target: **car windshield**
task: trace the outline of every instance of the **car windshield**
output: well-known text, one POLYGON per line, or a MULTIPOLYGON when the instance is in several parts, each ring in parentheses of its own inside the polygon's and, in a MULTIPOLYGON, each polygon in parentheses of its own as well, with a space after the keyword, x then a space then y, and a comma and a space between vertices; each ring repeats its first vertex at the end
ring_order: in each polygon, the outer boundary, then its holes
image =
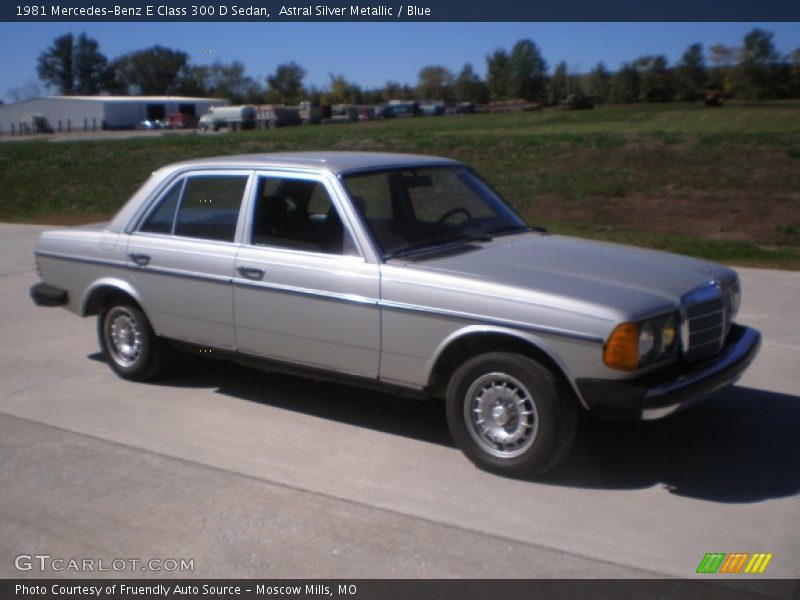
POLYGON ((379 246, 384 258, 407 256, 458 246, 473 241, 486 241, 495 236, 530 230, 527 224, 480 178, 465 166, 407 168, 346 174, 343 180, 352 201, 379 246))

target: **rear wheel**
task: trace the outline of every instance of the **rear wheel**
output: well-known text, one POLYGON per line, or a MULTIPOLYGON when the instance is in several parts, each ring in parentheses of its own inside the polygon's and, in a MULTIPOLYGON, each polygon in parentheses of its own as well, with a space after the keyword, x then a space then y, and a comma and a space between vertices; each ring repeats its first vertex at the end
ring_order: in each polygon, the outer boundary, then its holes
POLYGON ((573 444, 577 429, 578 410, 575 402, 551 371, 539 363, 523 355, 508 353, 488 353, 471 358, 454 372, 447 390, 447 419, 452 436, 465 455, 479 467, 498 474, 520 477, 541 475, 561 462, 573 444))
POLYGON ((100 347, 109 365, 119 376, 129 380, 142 381, 151 379, 161 372, 167 362, 168 350, 163 340, 155 335, 147 317, 134 303, 126 299, 118 299, 107 303, 100 311, 97 322, 100 347))

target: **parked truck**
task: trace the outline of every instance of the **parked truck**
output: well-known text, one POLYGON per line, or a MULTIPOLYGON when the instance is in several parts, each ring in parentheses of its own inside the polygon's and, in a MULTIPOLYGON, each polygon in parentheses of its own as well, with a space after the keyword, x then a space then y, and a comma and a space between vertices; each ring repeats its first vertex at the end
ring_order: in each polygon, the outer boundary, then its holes
POLYGON ((167 115, 167 121, 171 129, 189 129, 197 127, 198 121, 197 119, 193 114, 182 112, 177 112, 167 115))
POLYGON ((381 116, 386 118, 403 117, 412 117, 420 115, 420 107, 418 103, 414 101, 395 100, 391 100, 387 104, 381 105, 380 112, 381 116))
POLYGON ((298 125, 302 123, 302 119, 300 111, 296 108, 292 108, 280 105, 265 104, 267 105, 259 105, 255 107, 255 115, 256 127, 260 129, 273 129, 277 127, 293 125, 298 125))
POLYGON ((212 129, 217 132, 220 128, 227 127, 233 130, 242 129, 253 129, 256 125, 256 108, 249 105, 243 105, 241 106, 227 106, 211 107, 208 112, 200 118, 198 125, 202 130, 212 129))
POLYGON ((308 101, 304 101, 294 108, 298 111, 302 125, 319 124, 322 120, 322 112, 319 106, 308 101))

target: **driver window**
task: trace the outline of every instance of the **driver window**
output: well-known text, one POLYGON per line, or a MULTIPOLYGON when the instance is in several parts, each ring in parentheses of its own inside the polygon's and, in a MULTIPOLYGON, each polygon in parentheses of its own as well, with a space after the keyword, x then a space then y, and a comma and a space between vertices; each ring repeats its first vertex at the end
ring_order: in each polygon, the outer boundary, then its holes
POLYGON ((338 255, 359 255, 356 248, 324 186, 317 181, 270 177, 259 177, 252 224, 251 244, 259 246, 283 248, 338 255))

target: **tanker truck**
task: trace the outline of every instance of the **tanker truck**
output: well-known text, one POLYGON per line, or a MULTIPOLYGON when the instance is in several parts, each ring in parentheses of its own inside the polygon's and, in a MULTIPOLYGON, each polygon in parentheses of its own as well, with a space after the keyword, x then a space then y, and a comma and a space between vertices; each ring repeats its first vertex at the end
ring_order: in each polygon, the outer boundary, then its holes
POLYGON ((200 129, 204 130, 213 129, 215 132, 224 127, 228 127, 233 130, 242 129, 253 129, 256 125, 256 108, 247 104, 242 106, 227 106, 211 107, 208 112, 200 118, 198 125, 200 129))

